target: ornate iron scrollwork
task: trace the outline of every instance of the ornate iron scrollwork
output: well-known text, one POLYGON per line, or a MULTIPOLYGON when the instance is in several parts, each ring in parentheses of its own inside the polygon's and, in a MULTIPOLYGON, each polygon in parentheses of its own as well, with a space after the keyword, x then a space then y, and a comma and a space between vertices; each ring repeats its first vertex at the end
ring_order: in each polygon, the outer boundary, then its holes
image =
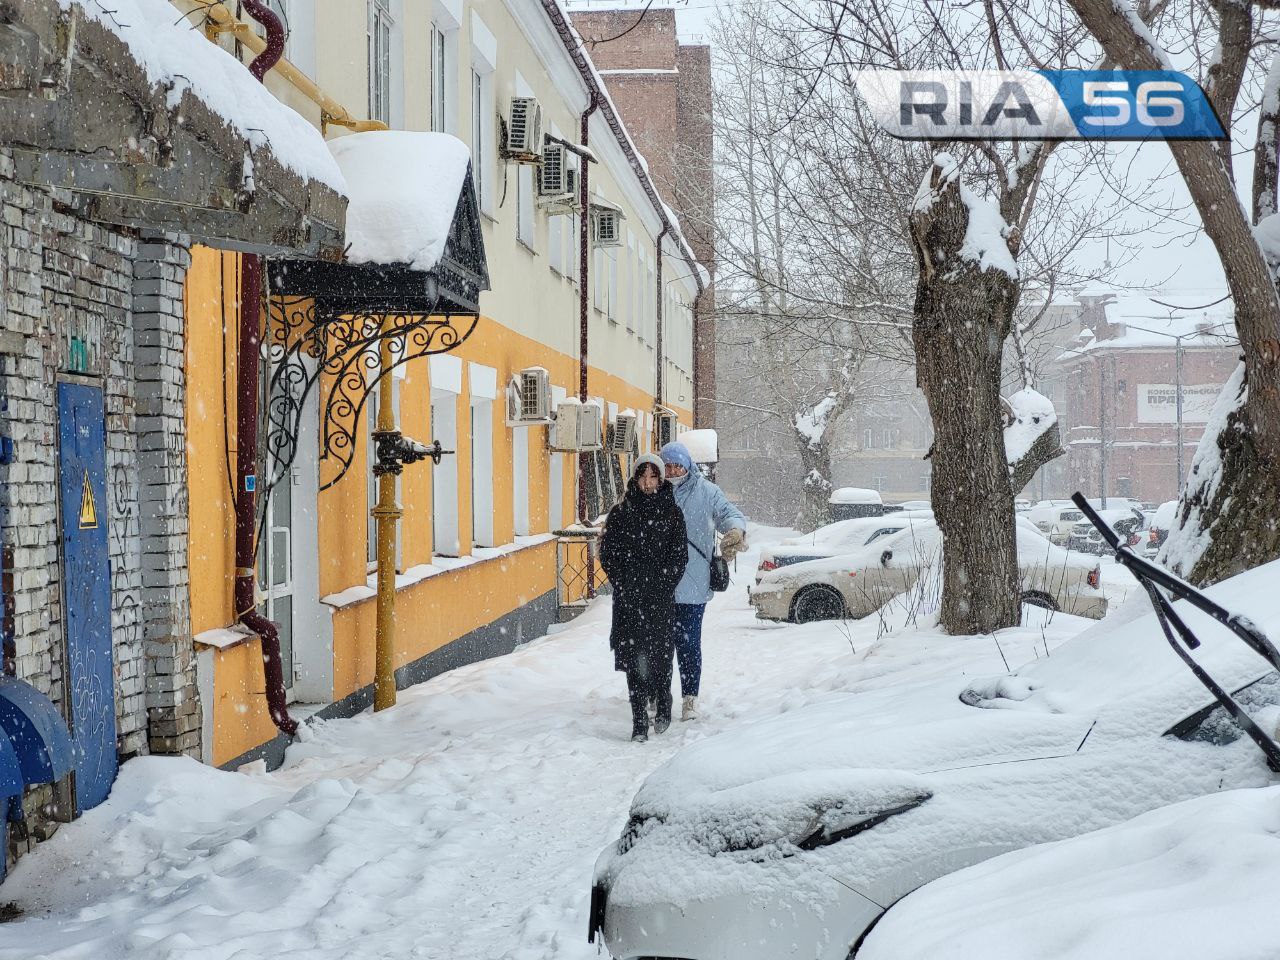
POLYGON ((334 486, 345 474, 354 459, 361 415, 370 392, 376 390, 379 381, 407 361, 453 350, 473 333, 479 318, 474 314, 430 315, 428 311, 412 314, 368 307, 344 312, 326 305, 324 299, 275 294, 269 298, 268 329, 263 345, 264 361, 269 365, 264 474, 267 493, 286 477, 297 455, 298 436, 307 399, 318 380, 326 380, 327 389, 322 397, 320 423, 321 490, 334 486), (385 366, 382 361, 384 353, 391 359, 385 366))

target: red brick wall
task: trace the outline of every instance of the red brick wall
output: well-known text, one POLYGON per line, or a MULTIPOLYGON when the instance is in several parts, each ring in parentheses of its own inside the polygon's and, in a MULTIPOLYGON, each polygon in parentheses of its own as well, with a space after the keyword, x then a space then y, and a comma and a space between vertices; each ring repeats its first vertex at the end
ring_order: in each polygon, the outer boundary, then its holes
MULTIPOLYGON (((644 157, 660 194, 681 220, 681 228, 699 260, 714 275, 714 230, 712 93, 710 47, 679 44, 674 9, 651 9, 641 18, 639 10, 601 10, 570 13, 638 149, 644 157)), ((715 390, 715 348, 714 293, 708 288, 695 312, 694 377, 698 397, 713 397, 715 390)), ((695 425, 708 428, 714 425, 714 404, 694 399, 695 425)))
MULTIPOLYGON (((1099 495, 1099 395, 1107 402, 1106 435, 1108 443, 1108 496, 1122 496, 1121 478, 1131 478, 1131 496, 1144 501, 1158 502, 1177 498, 1176 423, 1146 423, 1139 420, 1139 387, 1143 384, 1176 384, 1176 355, 1172 348, 1094 350, 1069 362, 1075 382, 1067 389, 1063 436, 1068 451, 1069 471, 1075 486, 1091 496, 1099 495)), ((1224 384, 1238 363, 1238 348, 1188 348, 1183 352, 1183 387, 1224 384)), ((1184 422, 1183 439, 1184 477, 1188 475, 1195 448, 1203 434, 1203 423, 1184 422)))

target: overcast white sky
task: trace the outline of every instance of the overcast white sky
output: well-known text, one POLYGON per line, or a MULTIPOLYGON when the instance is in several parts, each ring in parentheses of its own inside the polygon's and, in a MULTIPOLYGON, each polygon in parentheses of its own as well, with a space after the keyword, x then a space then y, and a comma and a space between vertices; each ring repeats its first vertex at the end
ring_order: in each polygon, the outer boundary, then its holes
MULTIPOLYGON (((1115 276, 1117 285, 1127 288, 1158 289, 1164 298, 1189 306, 1217 299, 1227 291, 1216 252, 1201 232, 1191 238, 1186 225, 1172 223, 1145 236, 1137 257, 1115 276)), ((1160 143, 1140 146, 1117 146, 1113 162, 1117 167, 1133 162, 1131 177, 1160 181, 1162 192, 1187 208, 1185 216, 1195 223, 1198 219, 1166 147, 1160 143)), ((687 42, 710 42, 710 29, 719 9, 733 4, 734 0, 654 0, 653 7, 675 7, 681 39, 687 42)), ((564 0, 569 10, 630 8, 643 9, 646 0, 564 0)), ((1122 255, 1119 245, 1100 242, 1083 252, 1082 260, 1089 265, 1100 265, 1110 256, 1113 263, 1120 263, 1122 255)), ((1246 200, 1252 172, 1252 157, 1247 153, 1236 158, 1236 181, 1245 187, 1246 200)), ((1106 191, 1100 176, 1099 192, 1106 191)))

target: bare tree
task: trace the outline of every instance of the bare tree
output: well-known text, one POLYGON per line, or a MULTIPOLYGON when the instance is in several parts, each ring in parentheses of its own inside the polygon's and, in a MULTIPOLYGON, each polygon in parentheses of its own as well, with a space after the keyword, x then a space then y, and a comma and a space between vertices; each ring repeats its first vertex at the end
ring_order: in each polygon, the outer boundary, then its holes
MULTIPOLYGON (((1265 35, 1263 19, 1273 2, 1235 2, 1192 6, 1199 15, 1189 48, 1197 52, 1209 100, 1232 135, 1238 113, 1258 109, 1253 190, 1253 224, 1237 197, 1232 168, 1232 142, 1173 141, 1168 144, 1207 234, 1221 261, 1235 306, 1234 321, 1243 353, 1241 368, 1226 387, 1198 449, 1178 512, 1179 528, 1171 534, 1163 553, 1176 570, 1199 584, 1214 582, 1280 556, 1280 526, 1274 516, 1280 499, 1280 301, 1275 282, 1280 250, 1274 242, 1277 208, 1277 119, 1280 115, 1280 67, 1273 52, 1258 103, 1241 111, 1241 99, 1256 47, 1265 35)), ((1125 69, 1170 69, 1170 60, 1146 23, 1159 25, 1164 4, 1134 8, 1125 0, 1068 0, 1110 60, 1125 69)), ((1185 37, 1185 15, 1169 25, 1170 32, 1185 37)))

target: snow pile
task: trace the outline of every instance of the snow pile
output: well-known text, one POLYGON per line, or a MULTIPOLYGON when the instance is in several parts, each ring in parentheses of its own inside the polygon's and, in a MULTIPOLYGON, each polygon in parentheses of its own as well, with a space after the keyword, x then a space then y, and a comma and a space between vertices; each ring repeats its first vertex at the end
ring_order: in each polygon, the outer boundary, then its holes
POLYGON ((428 271, 436 267, 442 256, 470 162, 469 150, 463 142, 448 134, 399 131, 375 131, 344 136, 328 144, 349 186, 350 200, 347 213, 348 260, 353 263, 406 264, 416 270, 428 271))
POLYGON ((1274 909, 1274 892, 1280 885, 1280 787, 1232 791, 1182 802, 1090 834, 1009 854, 928 884, 889 912, 859 953, 860 960, 942 960, 978 957, 1015 957, 1019 960, 1166 960, 1171 957, 1194 957, 1198 960, 1257 960, 1274 956, 1280 939, 1280 913, 1274 909))
POLYGON ((1218 439, 1230 416, 1245 405, 1248 391, 1245 382, 1245 368, 1242 361, 1224 386, 1211 412, 1193 458, 1187 484, 1187 498, 1195 501, 1179 524, 1172 527, 1158 557, 1158 562, 1184 577, 1188 574, 1212 541, 1212 531, 1203 526, 1203 508, 1213 501, 1222 478, 1222 453, 1218 444, 1218 439))
MULTIPOLYGON (((180 17, 168 0, 74 0, 74 6, 82 9, 85 17, 101 24, 127 45, 132 55, 152 83, 168 88, 167 103, 174 110, 187 90, 219 116, 255 149, 268 149, 278 162, 304 179, 316 180, 345 195, 347 187, 320 133, 300 115, 271 95, 249 72, 247 68, 219 46, 206 40, 201 30, 180 17)), ((73 0, 58 0, 63 10, 72 9, 73 0)), ((247 181, 252 183, 251 166, 246 165, 247 181)))
POLYGON ((1057 423, 1056 411, 1050 400, 1031 388, 1024 388, 1007 399, 1013 419, 1004 429, 1004 439, 1007 461, 1011 467, 1023 458, 1039 438, 1057 423))
POLYGON ((718 432, 713 429, 695 429, 686 431, 678 437, 688 450, 693 462, 701 464, 714 464, 718 462, 718 432))

